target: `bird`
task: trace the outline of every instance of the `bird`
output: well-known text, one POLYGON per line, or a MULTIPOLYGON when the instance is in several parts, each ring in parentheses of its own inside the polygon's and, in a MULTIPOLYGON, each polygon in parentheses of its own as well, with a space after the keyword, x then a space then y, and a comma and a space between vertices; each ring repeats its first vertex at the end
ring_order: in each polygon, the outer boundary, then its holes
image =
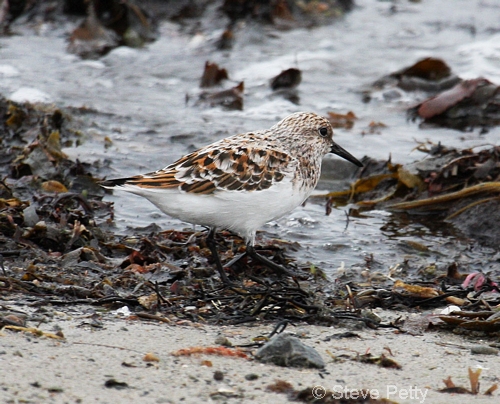
POLYGON ((243 238, 246 244, 246 255, 278 273, 293 276, 286 268, 257 253, 255 249, 256 231, 266 223, 284 216, 306 200, 317 185, 320 175, 322 160, 326 154, 333 153, 362 168, 362 163, 346 150, 333 141, 333 130, 329 121, 324 117, 312 112, 296 112, 286 117, 268 129, 236 134, 210 144, 188 154, 162 169, 144 174, 123 178, 104 180, 99 184, 104 188, 129 192, 146 198, 160 210, 171 217, 210 229, 207 236, 207 245, 211 252, 221 279, 225 283, 231 283, 224 269, 217 251, 215 237, 217 229, 225 229, 233 232, 243 238))

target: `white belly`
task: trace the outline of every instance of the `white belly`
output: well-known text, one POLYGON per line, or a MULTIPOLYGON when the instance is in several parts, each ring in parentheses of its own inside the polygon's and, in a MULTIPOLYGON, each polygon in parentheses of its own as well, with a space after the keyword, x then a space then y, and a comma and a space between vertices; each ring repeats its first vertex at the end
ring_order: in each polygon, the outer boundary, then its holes
POLYGON ((311 193, 312 189, 294 187, 291 182, 286 180, 275 183, 270 188, 260 191, 219 191, 209 195, 193 194, 182 192, 177 189, 146 189, 126 185, 122 187, 117 188, 143 196, 155 205, 162 211, 172 217, 195 224, 227 229, 235 232, 249 241, 253 242, 256 230, 265 224, 286 214, 302 203, 311 193))

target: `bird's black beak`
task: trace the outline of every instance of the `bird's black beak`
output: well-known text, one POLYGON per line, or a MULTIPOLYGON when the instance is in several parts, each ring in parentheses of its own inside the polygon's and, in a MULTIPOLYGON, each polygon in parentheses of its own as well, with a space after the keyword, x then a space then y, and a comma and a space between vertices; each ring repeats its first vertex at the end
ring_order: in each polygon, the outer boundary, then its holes
POLYGON ((363 167, 363 164, 357 159, 344 149, 342 147, 335 143, 333 143, 330 152, 339 156, 358 166, 359 167, 363 167))

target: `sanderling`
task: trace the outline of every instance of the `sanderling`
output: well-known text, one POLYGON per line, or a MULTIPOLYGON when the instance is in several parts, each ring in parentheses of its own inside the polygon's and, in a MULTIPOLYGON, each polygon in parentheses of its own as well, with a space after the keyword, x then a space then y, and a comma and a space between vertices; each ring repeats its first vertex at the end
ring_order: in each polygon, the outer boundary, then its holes
POLYGON ((210 227, 207 242, 223 282, 230 283, 217 252, 214 235, 217 228, 227 229, 243 237, 247 245, 246 254, 279 273, 291 274, 285 268, 258 254, 254 248, 256 232, 261 226, 286 214, 304 202, 309 196, 318 182, 323 157, 328 153, 333 153, 361 167, 362 163, 332 140, 333 130, 328 120, 314 113, 300 112, 288 116, 269 129, 234 135, 211 144, 189 154, 158 171, 126 178, 108 180, 101 182, 102 187, 122 190, 145 197, 167 215, 191 223, 210 227))

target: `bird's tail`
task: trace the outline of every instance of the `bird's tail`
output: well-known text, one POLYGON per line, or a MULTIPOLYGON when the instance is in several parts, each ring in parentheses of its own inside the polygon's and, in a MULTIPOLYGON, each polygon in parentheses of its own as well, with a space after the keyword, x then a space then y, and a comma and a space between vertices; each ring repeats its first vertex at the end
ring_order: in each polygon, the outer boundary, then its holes
POLYGON ((126 184, 130 181, 135 179, 135 177, 127 177, 129 178, 109 179, 111 180, 100 181, 98 184, 103 187, 108 189, 112 189, 116 187, 122 186, 126 184))

